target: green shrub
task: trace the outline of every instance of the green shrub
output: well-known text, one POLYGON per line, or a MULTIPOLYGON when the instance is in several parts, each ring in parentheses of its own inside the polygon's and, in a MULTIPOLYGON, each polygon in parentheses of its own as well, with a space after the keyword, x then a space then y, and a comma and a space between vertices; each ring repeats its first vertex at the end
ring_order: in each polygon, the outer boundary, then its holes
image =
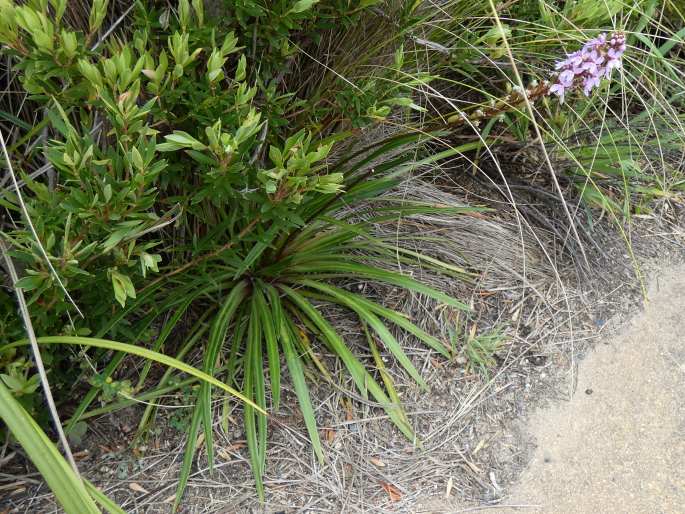
MULTIPOLYGON (((329 283, 333 278, 372 279, 427 295, 460 309, 463 304, 402 274, 366 264, 365 254, 390 265, 398 259, 390 244, 371 235, 373 224, 392 222, 406 207, 401 203, 374 214, 362 223, 335 216, 340 207, 373 198, 392 187, 415 166, 459 152, 456 148, 415 163, 415 150, 427 137, 419 133, 391 138, 346 158, 330 159, 331 148, 352 133, 348 130, 325 136, 332 124, 317 128, 318 119, 341 118, 350 129, 384 118, 393 104, 419 110, 406 95, 412 83, 377 88, 371 78, 366 86, 374 101, 333 89, 311 99, 280 91, 279 84, 290 77, 274 71, 286 69, 294 58, 287 39, 306 40, 338 20, 350 25, 362 14, 363 5, 352 9, 346 4, 278 3, 269 11, 248 3, 218 25, 205 20, 201 2, 180 2, 176 11, 137 8, 127 43, 114 39, 96 42, 104 5, 94 3, 87 34, 59 23, 65 3, 2 5, 3 37, 16 60, 23 86, 46 115, 44 125, 52 136, 33 158, 47 160, 49 170, 60 177, 56 187, 22 173, 28 215, 34 222, 40 244, 23 225, 7 233, 13 257, 25 267, 18 287, 29 293, 32 319, 38 334, 66 335, 53 342, 77 342, 106 349, 116 348, 81 336, 91 334, 142 341, 150 326, 170 314, 150 348, 159 351, 178 323, 193 308, 214 312, 201 368, 213 377, 220 361, 251 403, 245 404, 245 423, 251 462, 261 497, 267 420, 256 409, 267 409, 263 361, 267 360, 273 407, 278 408, 282 357, 290 373, 317 457, 324 459, 304 378, 307 332, 319 338, 344 362, 361 393, 380 403, 405 436, 414 437, 407 418, 316 307, 319 301, 338 303, 353 311, 378 337, 419 384, 426 385, 387 327, 387 321, 411 332, 445 355, 444 345, 395 312, 329 283), (370 177, 367 165, 392 154, 370 177), (74 319, 71 297, 86 314, 84 319, 74 319), (222 349, 229 332, 232 346, 227 356, 222 349), (299 110, 310 114, 300 122, 291 115, 299 110), (47 266, 42 252, 47 252, 55 271, 47 266)), ((90 380, 93 386, 66 427, 71 430, 95 397, 127 396, 145 386, 151 363, 146 364, 136 385, 111 379, 124 354, 109 358, 102 351, 91 358, 110 365, 90 380)), ((177 498, 180 502, 190 470, 198 432, 204 426, 209 460, 213 464, 211 384, 203 381, 197 396, 177 498)), ((47 352, 52 378, 69 366, 71 358, 63 352, 47 352)), ((389 81, 400 72, 403 48, 395 43, 393 62, 385 71, 389 81)), ((433 259, 429 266, 448 273, 464 274, 433 259)), ((410 205, 411 212, 434 212, 436 207, 410 205)), ((18 199, 8 194, 7 206, 14 206, 18 199)), ((409 253, 399 258, 408 262, 415 258, 409 253)), ((168 387, 168 373, 158 385, 168 387)))

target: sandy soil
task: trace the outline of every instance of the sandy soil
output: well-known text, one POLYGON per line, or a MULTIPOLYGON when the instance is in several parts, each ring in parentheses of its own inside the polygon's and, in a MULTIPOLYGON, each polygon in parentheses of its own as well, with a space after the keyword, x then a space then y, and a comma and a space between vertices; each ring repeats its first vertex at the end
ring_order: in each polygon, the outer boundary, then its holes
POLYGON ((595 514, 624 513, 629 514, 685 513, 685 266, 663 273, 653 285, 644 311, 626 324, 617 335, 601 343, 580 363, 575 392, 571 400, 539 412, 531 419, 530 430, 538 443, 531 464, 507 499, 503 503, 517 508, 489 508, 488 512, 527 512, 595 514))

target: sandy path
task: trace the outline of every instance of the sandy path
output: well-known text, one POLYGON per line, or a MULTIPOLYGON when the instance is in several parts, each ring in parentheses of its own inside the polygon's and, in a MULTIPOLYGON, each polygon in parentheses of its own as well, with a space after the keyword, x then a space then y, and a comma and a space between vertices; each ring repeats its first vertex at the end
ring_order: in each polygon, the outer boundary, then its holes
MULTIPOLYGON (((531 421, 530 428, 538 446, 531 463, 505 504, 521 506, 516 512, 599 514, 621 513, 632 514, 685 513, 685 267, 665 272, 653 285, 645 310, 629 322, 618 334, 601 344, 580 363, 577 388, 572 400, 540 412, 531 421)), ((487 512, 515 512, 500 507, 487 512)))

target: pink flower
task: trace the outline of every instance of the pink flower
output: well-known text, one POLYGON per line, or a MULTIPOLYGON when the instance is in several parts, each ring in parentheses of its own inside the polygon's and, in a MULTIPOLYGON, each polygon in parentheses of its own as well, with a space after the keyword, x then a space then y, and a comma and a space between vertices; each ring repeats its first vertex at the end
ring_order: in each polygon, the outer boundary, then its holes
POLYGON ((582 86, 584 94, 588 96, 594 88, 599 86, 602 78, 609 78, 612 70, 620 68, 622 56, 626 49, 625 35, 621 32, 615 32, 608 39, 606 34, 601 34, 597 37, 586 42, 580 50, 567 55, 566 59, 555 63, 555 68, 558 72, 547 94, 556 94, 562 104, 566 92, 582 86))
POLYGON ((565 91, 565 87, 561 84, 560 83, 556 83, 551 86, 549 90, 549 94, 556 94, 559 98, 560 105, 561 104, 563 104, 565 91))
POLYGON ((574 72, 571 70, 565 70, 559 74, 558 80, 559 84, 565 87, 571 87, 573 83, 575 76, 574 72))
POLYGON ((583 86, 583 91, 585 96, 589 96, 592 89, 595 87, 599 86, 600 82, 600 77, 592 75, 584 79, 583 86))

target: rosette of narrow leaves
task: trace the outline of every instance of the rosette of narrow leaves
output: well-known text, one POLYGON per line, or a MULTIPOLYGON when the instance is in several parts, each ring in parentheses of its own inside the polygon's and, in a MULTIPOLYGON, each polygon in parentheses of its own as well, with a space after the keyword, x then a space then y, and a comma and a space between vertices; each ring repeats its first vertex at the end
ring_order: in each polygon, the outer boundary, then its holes
MULTIPOLYGON (((444 343, 420 329, 405 316, 361 295, 335 285, 338 280, 376 281, 427 296, 454 308, 465 309, 464 304, 401 273, 387 270, 396 257, 391 245, 372 236, 370 230, 374 223, 388 221, 385 215, 360 224, 344 220, 328 220, 318 217, 281 244, 274 240, 274 248, 266 251, 249 272, 249 277, 225 282, 224 302, 221 311, 231 314, 217 316, 210 337, 210 347, 219 348, 223 340, 222 334, 239 332, 237 327, 246 326, 247 330, 231 342, 231 350, 222 356, 228 368, 236 366, 232 362, 242 362, 242 392, 263 409, 268 409, 265 391, 271 390, 272 408, 277 409, 280 396, 280 375, 281 359, 285 360, 290 379, 295 389, 314 451, 321 463, 324 459, 304 371, 309 367, 318 368, 322 378, 329 375, 313 351, 312 340, 319 340, 330 353, 340 359, 352 378, 360 394, 380 404, 392 421, 407 438, 414 440, 415 436, 409 421, 392 389, 376 379, 372 369, 356 356, 346 339, 326 317, 321 308, 326 303, 339 304, 358 317, 360 325, 369 327, 373 339, 390 353, 421 388, 427 385, 393 334, 393 326, 415 336, 438 353, 447 356, 449 351, 444 343), (369 265, 359 252, 386 263, 383 267, 369 265), (264 360, 268 367, 268 373, 263 372, 264 360)), ((265 494, 262 479, 266 452, 267 428, 265 420, 247 406, 244 413, 248 451, 259 495, 265 494)), ((209 396, 203 396, 197 406, 186 447, 182 478, 188 477, 198 431, 204 425, 207 448, 212 448, 213 440, 209 396)), ((467 279, 467 273, 435 261, 427 265, 437 271, 467 279)), ((365 184, 366 193, 373 195, 390 186, 385 180, 365 184)), ((409 251, 399 257, 408 264, 416 258, 409 251)), ((181 497, 185 484, 183 479, 178 488, 177 502, 181 497)), ((213 454, 209 451, 210 469, 213 465, 213 454)), ((401 216, 402 206, 393 211, 401 216)), ((425 207, 425 213, 435 210, 425 207)))
MULTIPOLYGON (((238 220, 228 230, 241 238, 224 246, 224 252, 168 284, 161 296, 171 299, 155 307, 155 313, 173 312, 174 320, 191 304, 217 298, 211 305, 218 305, 204 352, 204 372, 211 375, 220 372, 260 409, 279 409, 283 361, 295 390, 315 454, 321 462, 324 458, 307 385, 308 368, 319 370, 315 374, 326 380, 330 375, 314 350, 314 341, 318 341, 347 368, 360 394, 380 404, 401 432, 412 441, 416 438, 389 375, 375 376, 374 369, 357 356, 347 341, 321 309, 324 304, 337 304, 349 310, 369 332, 371 348, 384 347, 420 387, 426 388, 426 383, 393 334, 398 330, 407 332, 441 355, 449 355, 446 343, 425 332, 403 314, 341 286, 340 281, 375 281, 406 290, 410 294, 423 294, 454 309, 465 309, 466 305, 451 297, 393 269, 398 261, 407 265, 420 261, 426 270, 467 280, 471 277, 466 271, 435 259, 422 257, 412 250, 396 249, 392 242, 372 235, 375 224, 392 223, 405 214, 444 212, 444 208, 416 204, 391 206, 379 214, 367 213, 365 222, 332 216, 343 205, 352 205, 368 198, 374 198, 396 185, 401 176, 418 164, 412 160, 413 152, 405 152, 378 166, 383 176, 372 180, 360 180, 365 164, 421 138, 417 134, 393 139, 366 151, 367 155, 351 165, 344 160, 330 167, 329 173, 340 173, 346 190, 337 194, 311 191, 304 193, 291 219, 270 218, 255 223, 254 218, 238 220), (291 224, 294 217, 302 220, 298 227, 291 224)), ((205 384, 199 390, 196 406, 191 418, 176 500, 179 506, 191 471, 198 435, 203 431, 211 469, 214 464, 212 386, 205 384)), ((263 497, 267 431, 266 419, 252 406, 245 407, 244 420, 249 455, 259 494, 263 497)), ((154 302, 154 295, 136 300, 131 309, 154 302)), ((205 245, 219 233, 214 231, 198 244, 205 245)), ((292 144, 303 144, 307 138, 299 134, 292 144)), ((439 155, 444 157, 462 151, 456 148, 439 155)), ((165 378, 158 384, 161 389, 169 386, 165 378)), ((428 158, 419 164, 429 164, 434 158, 428 158)))

